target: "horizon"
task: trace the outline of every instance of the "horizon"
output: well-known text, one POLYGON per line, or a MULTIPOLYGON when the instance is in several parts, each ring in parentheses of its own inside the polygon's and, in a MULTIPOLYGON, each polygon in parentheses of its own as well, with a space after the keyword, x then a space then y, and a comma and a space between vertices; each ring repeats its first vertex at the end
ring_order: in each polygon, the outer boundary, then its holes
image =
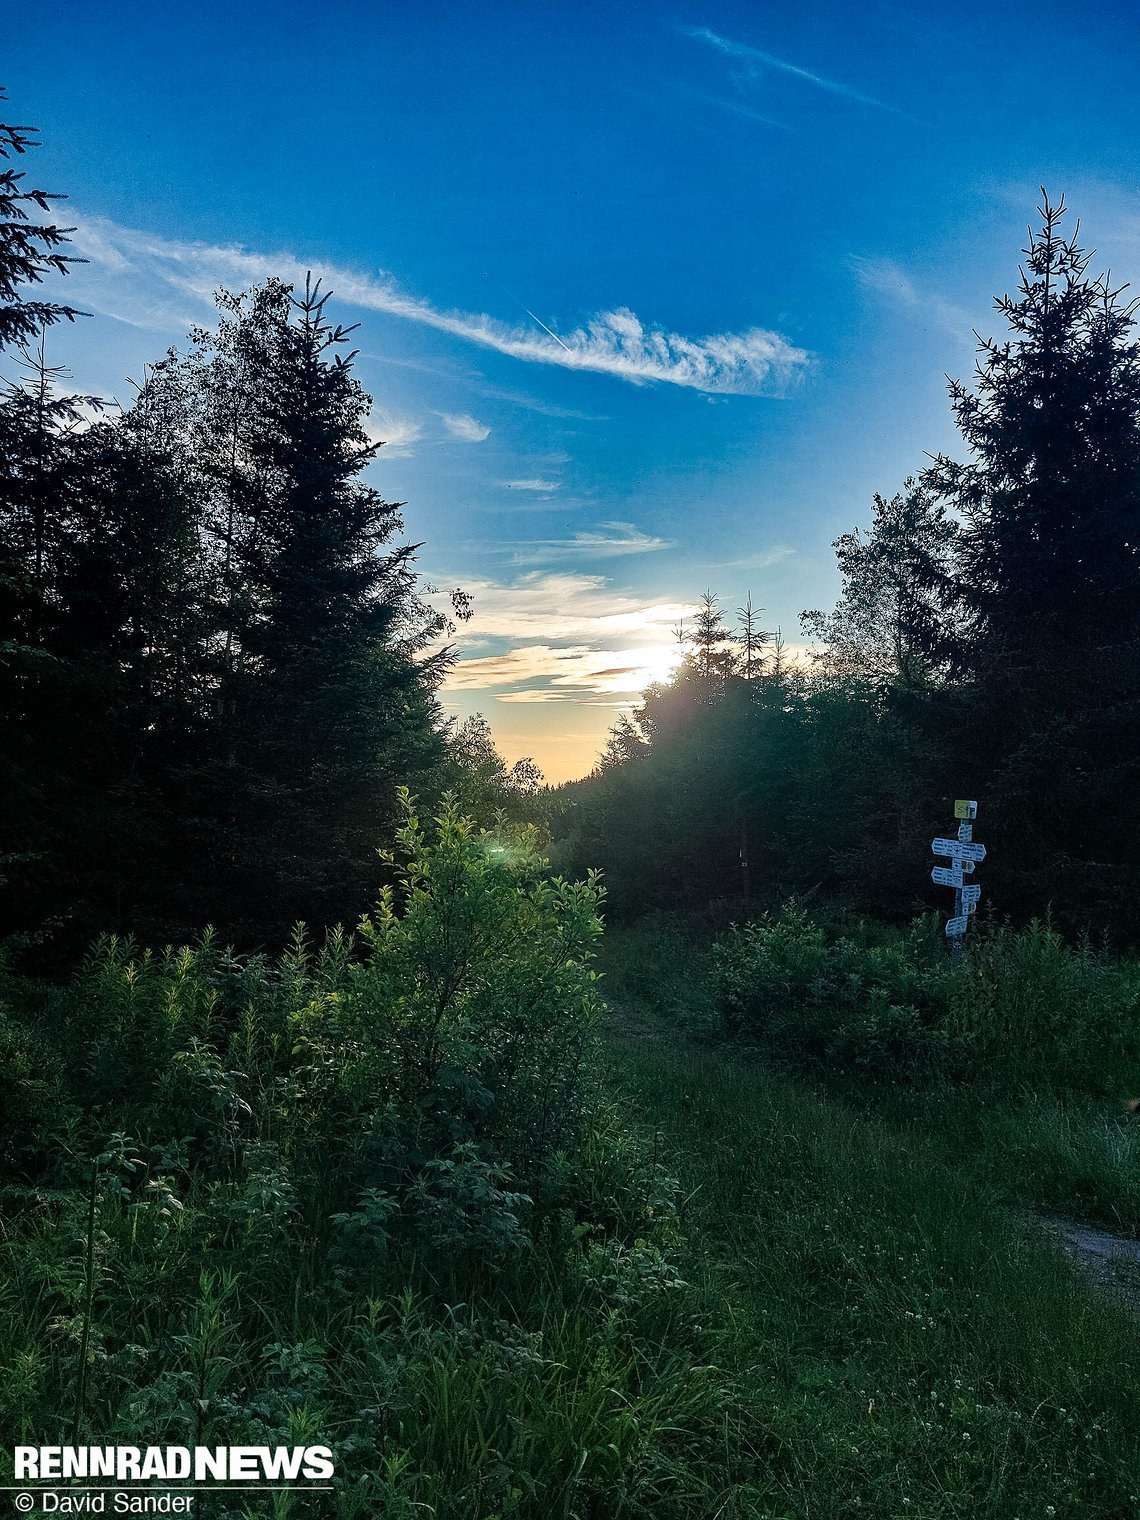
POLYGON ((67 1, 68 50, 52 45, 59 14, 17 22, 18 59, 5 80, 14 118, 37 124, 43 145, 19 165, 34 183, 69 197, 59 210, 85 263, 49 290, 93 315, 48 335, 49 361, 68 364, 76 388, 128 402, 128 379, 210 317, 213 289, 320 274, 338 320, 359 321, 357 374, 373 399, 372 436, 385 442, 368 477, 403 513, 425 580, 469 590, 476 608, 442 697, 450 714, 483 713, 507 762, 529 753, 553 784, 588 773, 611 725, 676 658, 673 629, 708 586, 731 617, 747 594, 794 646, 801 609, 832 606, 839 586, 831 545, 938 450, 961 454, 944 377, 972 375, 975 337, 1003 332, 992 299, 1012 288, 1043 183, 1121 285, 1140 265, 1140 134, 1128 102, 1140 31, 1132 8, 1110 5, 1095 33, 1061 6, 997 5, 975 20, 921 7, 819 5, 792 15, 773 5, 487 7, 426 4, 409 13, 344 2, 314 39, 298 6, 227 8, 208 2, 186 17, 121 4, 113 49, 102 16, 67 1))

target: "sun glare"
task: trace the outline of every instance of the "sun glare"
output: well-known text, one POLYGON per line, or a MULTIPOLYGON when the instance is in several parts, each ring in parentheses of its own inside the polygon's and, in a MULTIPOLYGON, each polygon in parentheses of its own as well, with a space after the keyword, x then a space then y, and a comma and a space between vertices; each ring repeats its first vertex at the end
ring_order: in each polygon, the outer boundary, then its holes
POLYGON ((621 678, 621 690, 641 692, 649 685, 670 680, 681 662, 683 652, 678 643, 674 642, 627 651, 632 666, 621 678))

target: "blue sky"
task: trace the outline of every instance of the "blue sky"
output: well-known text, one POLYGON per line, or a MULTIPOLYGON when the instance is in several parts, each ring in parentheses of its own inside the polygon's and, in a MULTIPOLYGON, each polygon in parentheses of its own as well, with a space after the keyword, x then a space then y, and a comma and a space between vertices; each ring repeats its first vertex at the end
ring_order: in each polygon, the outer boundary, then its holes
POLYGON ((359 365, 384 447, 372 475, 389 498, 401 500, 427 576, 472 590, 476 608, 446 700, 455 712, 484 711, 507 758, 531 752, 554 780, 587 771, 618 711, 671 659, 671 628, 707 586, 734 610, 748 592, 793 642, 800 610, 834 600, 833 538, 868 517, 872 492, 892 493, 929 452, 956 447, 943 376, 971 371, 975 328, 993 333, 992 296, 1011 287, 1040 184, 1067 195, 1089 243, 1120 280, 1140 278, 1140 129, 1133 101, 1140 59, 1140 9, 1120 2, 1083 14, 1070 5, 799 4, 329 3, 320 13, 294 4, 64 4, 7 22, 9 114, 40 126, 45 144, 28 166, 37 182, 66 192, 87 264, 68 281, 69 297, 96 315, 52 340, 79 387, 127 398, 126 380, 208 314, 211 288, 318 269, 336 291, 340 317, 361 322, 359 365))

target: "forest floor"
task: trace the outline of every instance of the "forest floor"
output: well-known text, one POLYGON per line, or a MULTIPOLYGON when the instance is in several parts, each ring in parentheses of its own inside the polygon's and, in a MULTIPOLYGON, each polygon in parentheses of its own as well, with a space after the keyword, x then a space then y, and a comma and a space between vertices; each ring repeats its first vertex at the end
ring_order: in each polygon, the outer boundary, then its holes
POLYGON ((1005 1116, 970 1110, 953 1120, 954 1094, 877 1105, 835 1083, 820 1088, 770 1068, 759 1051, 719 1041, 699 951, 616 931, 603 960, 611 1009, 604 1032, 611 1074, 631 1114, 653 1131, 655 1152, 675 1178, 686 1274, 723 1330, 720 1360, 735 1389, 736 1418, 763 1425, 754 1513, 816 1520, 857 1516, 1101 1516, 1120 1520, 1140 1514, 1140 1417, 1133 1392, 1140 1331, 1129 1273, 1134 1243, 1089 1221, 1120 1225, 1125 1179, 1110 1185, 1041 1155, 1017 1168, 1006 1131, 1024 1111, 1057 1129, 1048 1094, 1019 1094, 1005 1116))

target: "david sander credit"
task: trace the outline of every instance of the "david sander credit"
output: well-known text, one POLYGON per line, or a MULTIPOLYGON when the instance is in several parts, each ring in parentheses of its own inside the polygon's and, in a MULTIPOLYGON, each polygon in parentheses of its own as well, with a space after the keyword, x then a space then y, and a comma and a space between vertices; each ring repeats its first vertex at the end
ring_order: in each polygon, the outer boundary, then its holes
POLYGON ((186 1514, 190 1512, 197 1496, 192 1494, 160 1494, 117 1491, 113 1493, 69 1493, 64 1491, 47 1490, 38 1492, 23 1491, 16 1496, 15 1506, 18 1513, 27 1514, 33 1512, 64 1515, 85 1514, 186 1514))

